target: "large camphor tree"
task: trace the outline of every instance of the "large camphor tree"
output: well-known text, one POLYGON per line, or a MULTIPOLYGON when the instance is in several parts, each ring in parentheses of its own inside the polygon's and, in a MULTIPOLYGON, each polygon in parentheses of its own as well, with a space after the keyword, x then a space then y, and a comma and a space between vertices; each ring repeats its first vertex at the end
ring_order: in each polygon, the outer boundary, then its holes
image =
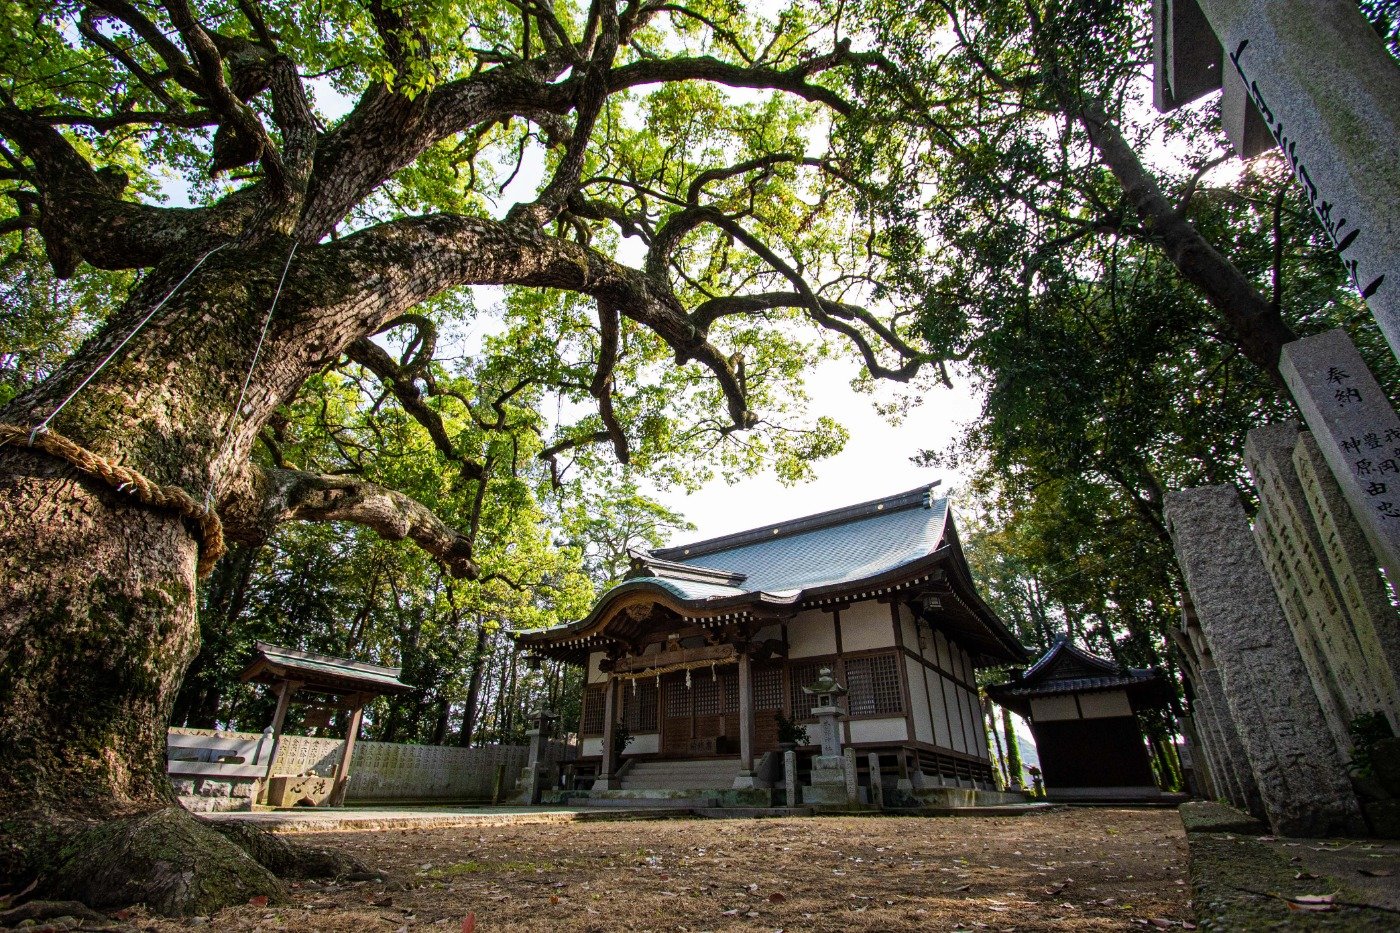
MULTIPOLYGON (((880 194, 840 152, 859 84, 885 64, 845 36, 841 4, 797 3, 764 19, 726 0, 550 2, 379 0, 316 3, 86 0, 58 5, 21 0, 4 6, 0 46, 0 230, 10 254, 40 249, 56 278, 105 276, 121 302, 61 365, 0 409, 0 855, 10 878, 40 874, 44 890, 104 903, 145 899, 165 912, 201 911, 278 889, 274 877, 172 809, 163 771, 163 731, 184 671, 197 649, 196 582, 226 541, 258 541, 286 520, 349 521, 416 543, 457 575, 475 574, 471 532, 397 491, 352 475, 321 475, 252 456, 262 431, 305 381, 347 354, 377 377, 460 465, 462 483, 481 480, 485 466, 443 431, 428 402, 438 389, 422 370, 369 338, 388 327, 414 328, 413 310, 464 285, 501 285, 540 322, 492 399, 551 380, 563 399, 542 454, 552 459, 596 445, 624 460, 677 441, 670 405, 701 412, 684 439, 740 461, 760 447, 793 470, 832 444, 833 429, 773 419, 828 341, 854 348, 873 375, 911 380, 926 362, 905 310, 882 318, 867 308, 909 306, 883 273, 919 250, 884 227, 869 202, 880 194), (590 330, 552 339, 551 320, 590 316, 590 330)), ((490 404, 453 392, 489 426, 490 404)), ((253 843, 262 863, 287 866, 253 843)))

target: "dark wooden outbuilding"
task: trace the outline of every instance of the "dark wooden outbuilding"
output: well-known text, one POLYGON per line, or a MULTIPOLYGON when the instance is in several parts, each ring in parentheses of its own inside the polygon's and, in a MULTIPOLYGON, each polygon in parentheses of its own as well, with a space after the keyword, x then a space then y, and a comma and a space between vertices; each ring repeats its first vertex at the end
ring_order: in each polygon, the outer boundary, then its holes
POLYGON ((1167 706, 1170 689, 1166 673, 1160 669, 1131 669, 1086 652, 1062 636, 1036 663, 1006 683, 985 690, 990 698, 1028 720, 1036 743, 1048 796, 1052 799, 1125 799, 1159 796, 1137 712, 1167 706))

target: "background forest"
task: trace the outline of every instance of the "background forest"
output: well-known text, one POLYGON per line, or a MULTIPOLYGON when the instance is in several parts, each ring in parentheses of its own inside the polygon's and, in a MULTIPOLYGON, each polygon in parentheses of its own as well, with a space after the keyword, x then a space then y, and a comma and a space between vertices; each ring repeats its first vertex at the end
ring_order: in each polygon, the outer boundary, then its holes
MULTIPOLYGON (((265 543, 234 545, 200 589, 201 650, 175 706, 174 725, 260 729, 272 717, 269 697, 236 681, 255 639, 401 667, 413 693, 374 701, 365 734, 379 741, 460 744, 521 741, 527 711, 546 703, 575 723, 578 670, 524 664, 505 632, 575 620, 627 567, 628 548, 660 545, 689 524, 647 492, 772 471, 799 483, 846 442, 848 429, 804 408, 801 374, 815 360, 846 353, 903 386, 892 417, 953 374, 982 398, 982 417, 959 438, 909 438, 909 453, 970 477, 957 494, 969 550, 987 599, 1036 652, 1064 633, 1123 664, 1174 668, 1168 632, 1177 622, 1180 579, 1160 512, 1164 490, 1205 483, 1246 484, 1239 455, 1250 427, 1293 416, 1259 334, 1348 329, 1386 387, 1398 385, 1396 366, 1279 157, 1271 153, 1245 165, 1228 157, 1211 100, 1163 118, 1149 108, 1147 3, 1022 4, 990 2, 802 3, 753 12, 721 0, 665 7, 666 29, 752 61, 803 61, 809 36, 841 33, 879 51, 885 63, 845 88, 855 101, 840 123, 775 91, 732 91, 681 83, 615 103, 606 131, 609 149, 589 169, 620 191, 557 221, 604 240, 656 236, 648 213, 710 183, 725 210, 766 230, 772 249, 727 226, 684 249, 689 289, 702 298, 716 282, 761 283, 805 256, 831 273, 813 312, 842 318, 847 287, 894 314, 895 364, 837 325, 817 338, 799 331, 796 312, 759 305, 764 330, 733 329, 734 362, 752 404, 771 422, 743 435, 714 418, 719 394, 698 372, 667 366, 667 348, 629 320, 612 335, 577 297, 537 289, 453 290, 393 322, 314 376, 260 433, 259 462, 368 479, 409 494, 473 537, 478 579, 456 579, 422 550, 346 523, 282 525, 265 543), (1220 306, 1211 285, 1174 262, 1162 221, 1124 195, 1132 166, 1107 154, 1102 115, 1177 219, 1213 248, 1260 300, 1256 318, 1220 306), (845 187, 801 182, 792 149, 831 148, 818 159, 845 187), (684 153, 726 153, 745 171, 702 176, 684 153), (614 340, 616 363, 600 385, 597 345, 614 340), (610 233, 584 229, 599 218, 617 223, 610 233)), ((133 290, 137 274, 84 267, 57 279, 20 197, 12 193, 0 221, 0 405, 45 379, 133 290)), ((438 208, 495 214, 512 183, 553 160, 550 120, 503 120, 439 146, 361 209, 365 222, 438 208)), ((208 199, 223 185, 200 174, 210 139, 158 153, 135 125, 74 130, 88 145, 125 158, 147 198, 208 199)), ((1364 2, 1363 7, 1394 54, 1400 41, 1393 3, 1364 2)), ((32 62, 7 77, 7 97, 21 91, 32 62)))

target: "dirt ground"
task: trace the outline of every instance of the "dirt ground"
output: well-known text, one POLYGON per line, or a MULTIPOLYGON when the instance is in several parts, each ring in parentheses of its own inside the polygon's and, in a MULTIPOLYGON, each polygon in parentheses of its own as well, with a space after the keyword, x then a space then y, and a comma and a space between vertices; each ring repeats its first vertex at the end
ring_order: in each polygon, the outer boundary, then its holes
MULTIPOLYGON (((1011 818, 803 818, 747 820, 670 820, 481 828, 302 834, 300 840, 344 847, 389 876, 388 882, 300 886, 287 907, 243 906, 194 922, 219 931, 479 931, 750 930, 825 931, 971 930, 1072 931, 1189 927, 1185 839, 1176 812, 1079 808, 1011 818)), ((160 931, 190 928, 190 922, 136 920, 139 927, 160 931)))

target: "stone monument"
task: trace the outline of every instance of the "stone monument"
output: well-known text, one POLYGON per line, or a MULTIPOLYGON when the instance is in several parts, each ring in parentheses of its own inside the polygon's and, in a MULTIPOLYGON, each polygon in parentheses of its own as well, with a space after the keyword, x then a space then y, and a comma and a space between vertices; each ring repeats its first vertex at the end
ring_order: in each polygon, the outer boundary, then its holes
POLYGON ((543 788, 547 781, 547 772, 552 770, 542 764, 544 744, 559 716, 548 709, 539 709, 529 715, 532 728, 526 732, 529 742, 528 761, 522 773, 520 783, 521 789, 517 797, 519 802, 529 805, 540 803, 543 788))
POLYGON ((1337 745, 1329 729, 1249 527, 1237 490, 1230 485, 1171 492, 1166 498, 1165 517, 1197 617, 1220 675, 1224 702, 1247 757, 1267 819, 1278 835, 1311 836, 1365 834, 1366 826, 1337 745))

